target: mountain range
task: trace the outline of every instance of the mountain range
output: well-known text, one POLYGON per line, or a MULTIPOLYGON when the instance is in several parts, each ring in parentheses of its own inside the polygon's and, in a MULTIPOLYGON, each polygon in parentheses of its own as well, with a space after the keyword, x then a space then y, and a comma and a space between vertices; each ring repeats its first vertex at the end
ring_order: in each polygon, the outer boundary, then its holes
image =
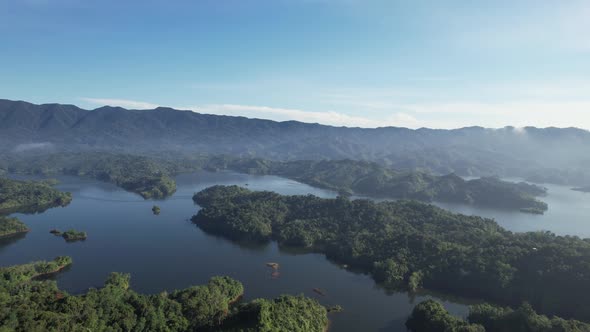
POLYGON ((578 184, 590 183, 590 138, 590 131, 574 128, 520 128, 508 127, 497 129, 471 127, 449 130, 423 128, 414 130, 400 127, 366 128, 338 127, 292 121, 281 122, 232 116, 212 115, 163 107, 147 110, 134 110, 107 106, 88 111, 73 105, 55 104, 36 105, 26 101, 0 100, 0 153, 37 153, 51 151, 96 151, 129 152, 147 154, 163 153, 186 154, 198 153, 258 157, 277 160, 324 159, 351 159, 375 161, 399 169, 425 169, 442 174, 453 172, 463 175, 493 175, 529 177, 541 182, 552 182, 578 184))

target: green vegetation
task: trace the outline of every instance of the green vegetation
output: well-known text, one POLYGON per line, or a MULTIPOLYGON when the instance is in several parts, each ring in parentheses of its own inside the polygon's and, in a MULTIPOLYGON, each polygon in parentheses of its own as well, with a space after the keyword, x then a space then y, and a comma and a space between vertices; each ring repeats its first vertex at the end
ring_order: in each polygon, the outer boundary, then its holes
POLYGON ((470 324, 467 322, 448 313, 440 303, 432 300, 427 300, 416 305, 406 323, 408 330, 412 332, 486 332, 483 326, 470 324))
POLYGON ((389 288, 414 290, 422 287, 457 295, 484 299, 491 302, 514 305, 527 301, 541 313, 590 321, 590 298, 585 295, 590 289, 590 240, 569 236, 559 236, 546 232, 513 233, 505 230, 492 220, 479 217, 456 214, 417 201, 375 202, 370 200, 324 199, 313 196, 283 196, 270 192, 254 192, 235 186, 215 186, 195 194, 194 199, 202 208, 192 220, 203 230, 237 240, 263 241, 276 240, 282 245, 297 246, 324 253, 331 259, 371 273, 375 280, 389 288))
POLYGON ((159 215, 161 211, 160 207, 155 205, 152 207, 152 211, 154 215, 159 215))
POLYGON ((327 308, 328 313, 335 313, 342 312, 343 310, 342 306, 338 305, 335 305, 327 308))
POLYGON ((168 197, 176 191, 176 183, 170 176, 176 167, 171 164, 158 159, 145 157, 122 154, 98 153, 77 153, 71 154, 62 153, 56 154, 36 156, 24 158, 14 158, 3 162, 10 173, 51 175, 52 174, 63 174, 89 177, 114 184, 124 189, 138 194, 147 199, 158 199, 168 197))
POLYGON ((74 296, 58 289, 55 281, 34 279, 44 274, 56 272, 72 262, 68 257, 59 257, 52 262, 38 262, 24 265, 0 268, 0 330, 5 331, 208 331, 308 331, 323 332, 327 325, 326 309, 315 301, 303 297, 283 296, 275 300, 257 300, 244 304, 236 303, 243 293, 243 285, 229 277, 214 277, 205 285, 192 287, 182 290, 151 295, 138 294, 130 289, 130 276, 126 274, 112 273, 106 281, 103 288, 90 290, 84 295, 74 296))
POLYGON ((460 319, 449 314, 439 302, 428 300, 417 304, 411 315, 406 322, 406 327, 412 332, 433 332, 438 331, 461 332, 572 332, 581 332, 590 331, 590 324, 574 320, 566 320, 556 317, 549 317, 537 314, 530 305, 524 304, 516 309, 494 307, 488 304, 483 304, 472 306, 467 321, 460 319))
POLYGON ((3 216, 0 216, 0 238, 9 237, 28 232, 29 228, 22 222, 16 218, 11 218, 3 216))
POLYGON ((336 191, 343 195, 357 194, 366 196, 405 199, 413 199, 430 202, 435 201, 450 202, 518 210, 525 212, 542 213, 548 209, 547 205, 534 197, 546 195, 546 189, 538 186, 525 183, 513 183, 502 181, 497 178, 489 177, 471 180, 465 180, 454 174, 439 176, 417 171, 401 172, 371 162, 347 160, 277 162, 258 159, 245 159, 217 157, 206 161, 204 167, 210 170, 228 169, 253 174, 268 174, 286 177, 314 186, 336 191))
POLYGON ((348 160, 334 160, 316 161, 308 160, 284 162, 250 158, 198 156, 187 158, 168 155, 167 159, 123 154, 100 153, 84 153, 72 154, 60 153, 48 155, 29 157, 11 157, 4 161, 0 161, 0 168, 4 167, 13 173, 36 174, 66 174, 91 177, 118 185, 126 190, 140 194, 144 198, 166 198, 176 191, 176 182, 170 177, 181 172, 203 169, 212 171, 229 170, 252 174, 284 176, 314 186, 333 190, 346 195, 354 194, 380 197, 461 203, 533 212, 547 211, 547 204, 534 198, 546 194, 545 188, 524 183, 510 183, 491 177, 466 181, 453 174, 438 176, 418 171, 406 171, 402 172, 371 162, 348 160))
POLYGON ((71 229, 64 232, 63 233, 57 230, 52 230, 52 233, 56 235, 56 236, 60 236, 64 238, 67 242, 70 242, 79 241, 87 239, 87 233, 71 229))
POLYGON ((239 306, 228 319, 228 323, 220 330, 224 331, 261 332, 286 331, 300 332, 315 331, 325 331, 328 325, 327 312, 326 308, 318 304, 317 301, 301 296, 288 296, 284 295, 274 300, 260 299, 239 306))
POLYGON ((0 214, 8 214, 16 212, 42 212, 49 208, 59 206, 65 206, 71 202, 72 198, 71 194, 62 192, 51 187, 55 184, 55 180, 51 181, 20 181, 3 178, 0 178, 0 214))
MULTIPOLYGON (((65 256, 60 256, 49 262, 45 261, 39 261, 27 264, 4 267, 0 268, 0 292, 5 292, 11 289, 20 286, 23 282, 28 282, 38 277, 59 272, 64 268, 72 263, 72 258, 65 256)), ((0 302, 5 299, 0 294, 0 302)))

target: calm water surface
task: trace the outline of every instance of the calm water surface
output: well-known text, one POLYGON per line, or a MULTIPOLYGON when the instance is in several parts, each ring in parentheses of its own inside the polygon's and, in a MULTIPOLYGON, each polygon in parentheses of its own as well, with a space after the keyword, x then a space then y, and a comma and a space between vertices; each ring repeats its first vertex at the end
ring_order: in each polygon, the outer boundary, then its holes
MULTIPOLYGON (((546 197, 540 197, 539 199, 547 203, 549 208, 544 215, 537 215, 524 213, 517 211, 511 211, 492 209, 449 203, 434 203, 441 207, 452 211, 469 215, 476 215, 495 219, 501 226, 515 232, 523 232, 530 231, 547 230, 559 235, 575 235, 584 238, 590 238, 590 193, 585 193, 571 190, 571 187, 547 184, 543 184, 548 190, 546 197)), ((509 181, 520 181, 517 179, 509 179, 509 181)))
MULTIPOLYGON (((140 197, 109 184, 75 177, 60 177, 59 189, 72 192, 74 199, 66 208, 55 208, 36 215, 16 215, 32 229, 26 236, 0 242, 0 266, 20 264, 42 259, 48 260, 60 255, 72 256, 75 264, 56 277, 59 286, 72 293, 81 293, 92 287, 100 287, 111 271, 132 273, 132 289, 144 293, 157 293, 202 284, 214 275, 228 275, 242 282, 245 287, 245 300, 262 297, 273 298, 281 294, 304 294, 317 299, 325 305, 341 304, 345 312, 330 315, 331 331, 405 331, 404 324, 406 318, 415 304, 431 296, 411 296, 405 293, 387 294, 375 285, 370 277, 345 270, 319 254, 297 254, 279 250, 276 244, 261 246, 243 246, 224 239, 206 234, 188 220, 200 209, 192 201, 192 194, 214 184, 234 184, 245 185, 254 190, 270 190, 283 194, 312 194, 322 197, 334 197, 335 193, 315 188, 283 178, 271 176, 254 176, 225 172, 217 173, 200 172, 188 175, 182 175, 177 178, 178 187, 176 194, 164 201, 145 201, 140 197), (48 232, 54 228, 65 230, 71 228, 88 232, 88 238, 85 242, 68 243, 48 232), (266 262, 280 262, 280 278, 271 279, 271 270, 265 266, 266 262), (155 217, 150 210, 155 203, 161 207, 161 214, 155 217), (317 287, 326 291, 326 296, 319 296, 311 290, 317 287)), ((464 317, 467 313, 467 305, 439 298, 453 314, 464 317)))

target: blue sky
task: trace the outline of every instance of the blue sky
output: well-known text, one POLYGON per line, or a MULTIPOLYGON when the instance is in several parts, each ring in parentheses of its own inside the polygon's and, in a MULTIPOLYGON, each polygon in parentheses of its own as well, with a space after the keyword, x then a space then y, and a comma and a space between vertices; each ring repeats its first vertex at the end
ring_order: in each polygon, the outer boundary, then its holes
POLYGON ((0 98, 25 100, 37 103, 59 102, 76 104, 89 109, 107 104, 135 108, 149 108, 162 105, 208 113, 364 127, 391 126, 453 128, 474 125, 493 127, 529 125, 590 128, 590 1, 514 1, 276 0, 144 1, 20 0, 0 0, 0 98))

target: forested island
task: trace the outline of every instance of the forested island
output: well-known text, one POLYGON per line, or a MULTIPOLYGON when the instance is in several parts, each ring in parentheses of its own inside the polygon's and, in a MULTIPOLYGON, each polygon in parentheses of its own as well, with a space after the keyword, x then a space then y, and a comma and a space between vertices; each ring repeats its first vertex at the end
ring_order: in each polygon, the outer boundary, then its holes
POLYGON ((66 242, 71 242, 82 241, 87 239, 87 234, 86 232, 78 231, 71 229, 64 232, 62 232, 56 229, 51 229, 50 233, 56 236, 59 236, 64 238, 66 242))
POLYGON ((56 182, 51 180, 45 181, 20 181, 4 178, 0 178, 0 214, 8 214, 16 212, 42 212, 50 208, 60 206, 66 206, 71 202, 72 198, 71 194, 66 192, 62 192, 52 187, 56 182))
POLYGON ((494 177, 466 180, 454 174, 440 176, 418 171, 397 171, 372 162, 349 160, 334 160, 314 161, 310 160, 281 162, 257 159, 218 157, 208 159, 204 164, 204 168, 211 170, 227 169, 252 174, 275 175, 288 178, 317 187, 333 190, 345 195, 353 194, 374 197, 405 199, 414 199, 429 202, 436 201, 458 203, 497 208, 518 210, 525 212, 541 214, 548 209, 547 204, 535 198, 546 194, 545 188, 523 182, 517 183, 506 182, 494 177))
POLYGON ((263 242, 275 240, 281 245, 294 246, 326 254, 330 259, 370 273, 376 281, 388 288, 413 290, 424 288, 467 297, 479 298, 496 303, 516 306, 528 301, 539 313, 590 321, 590 300, 586 295, 590 288, 590 240, 571 236, 557 236, 549 232, 513 233, 504 229, 491 219, 455 214, 433 206, 415 201, 377 202, 369 200, 350 200, 341 196, 335 199, 322 199, 311 195, 301 196, 284 196, 270 192, 255 192, 235 186, 214 186, 195 194, 193 200, 203 208, 191 219, 202 229, 231 239, 263 242))
POLYGON ((10 237, 29 232, 29 229, 23 222, 16 218, 4 216, 0 215, 0 238, 10 237))
POLYGON ((488 304, 482 304, 471 306, 467 320, 463 320, 448 313, 441 304, 433 300, 428 300, 418 304, 406 322, 406 326, 410 332, 434 332, 438 331, 461 332, 573 332, 581 332, 590 331, 590 324, 574 320, 566 320, 556 317, 549 317, 537 314, 529 304, 523 304, 516 309, 496 307, 488 304))
POLYGON ((112 273, 101 289, 91 289, 85 294, 76 296, 59 289, 54 280, 38 280, 39 276, 59 271, 72 262, 69 257, 59 257, 50 262, 37 262, 29 264, 0 268, 0 326, 7 331, 151 331, 253 331, 301 331, 324 332, 328 326, 327 310, 314 300, 300 296, 282 296, 273 300, 259 299, 244 304, 239 301, 245 289, 241 283, 228 277, 214 277, 205 285, 151 295, 139 294, 130 289, 130 278, 128 274, 112 273))

